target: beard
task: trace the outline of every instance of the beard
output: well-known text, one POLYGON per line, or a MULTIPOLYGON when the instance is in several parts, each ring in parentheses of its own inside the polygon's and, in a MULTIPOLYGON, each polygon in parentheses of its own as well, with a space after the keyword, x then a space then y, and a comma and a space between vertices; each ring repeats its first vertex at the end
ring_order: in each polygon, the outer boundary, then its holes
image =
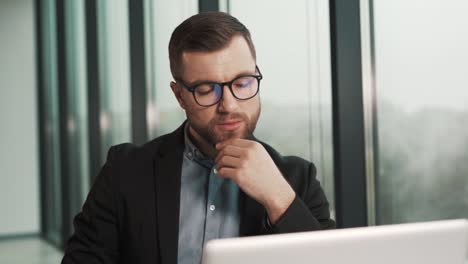
POLYGON ((209 122, 207 126, 203 127, 195 123, 191 122, 190 118, 188 118, 189 124, 192 128, 204 141, 213 146, 220 142, 230 139, 237 138, 244 139, 248 139, 252 140, 254 138, 253 136, 261 111, 261 106, 259 105, 258 109, 252 116, 250 119, 245 113, 225 113, 219 114, 209 122), (217 124, 225 122, 231 120, 241 121, 244 125, 237 130, 233 131, 220 131, 216 129, 217 124))

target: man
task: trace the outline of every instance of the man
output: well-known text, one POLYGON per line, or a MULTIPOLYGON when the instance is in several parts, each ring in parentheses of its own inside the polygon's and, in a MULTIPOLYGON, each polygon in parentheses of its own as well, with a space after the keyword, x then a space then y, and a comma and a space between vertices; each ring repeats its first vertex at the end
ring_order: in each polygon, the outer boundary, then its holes
POLYGON ((175 132, 160 137, 140 147, 127 144, 111 147, 107 161, 95 181, 81 212, 74 219, 75 232, 68 242, 62 263, 200 263, 204 244, 210 239, 328 229, 335 226, 329 215, 328 203, 318 182, 315 178, 316 171, 313 164, 297 157, 284 157, 268 145, 254 138, 253 133, 260 115, 260 100, 259 89, 262 76, 256 61, 255 49, 248 29, 235 18, 225 13, 216 12, 195 15, 185 21, 174 30, 169 45, 169 54, 171 69, 174 81, 169 84, 177 100, 186 113, 187 119, 175 132))

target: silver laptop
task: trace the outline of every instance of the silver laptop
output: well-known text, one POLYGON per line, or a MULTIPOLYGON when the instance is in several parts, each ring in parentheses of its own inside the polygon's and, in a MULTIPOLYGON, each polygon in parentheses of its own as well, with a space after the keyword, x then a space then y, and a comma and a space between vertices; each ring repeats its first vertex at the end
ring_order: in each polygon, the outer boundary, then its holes
POLYGON ((204 249, 202 264, 209 264, 310 264, 397 264, 466 264, 468 249, 468 220, 448 220, 440 221, 406 224, 346 229, 327 231, 306 232, 287 234, 213 240, 207 243, 204 249))

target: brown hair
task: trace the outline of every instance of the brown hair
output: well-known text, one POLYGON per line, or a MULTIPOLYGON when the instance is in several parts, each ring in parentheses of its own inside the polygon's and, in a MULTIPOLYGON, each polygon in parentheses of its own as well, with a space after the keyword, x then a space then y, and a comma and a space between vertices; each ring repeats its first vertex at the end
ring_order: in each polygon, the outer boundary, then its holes
POLYGON ((253 58, 256 59, 256 52, 249 30, 236 18, 226 13, 220 12, 205 12, 194 15, 183 22, 176 28, 172 34, 169 44, 169 52, 170 68, 174 78, 180 77, 182 70, 182 56, 183 52, 200 51, 208 52, 217 51, 225 47, 235 35, 242 35, 246 41, 250 49, 253 58))

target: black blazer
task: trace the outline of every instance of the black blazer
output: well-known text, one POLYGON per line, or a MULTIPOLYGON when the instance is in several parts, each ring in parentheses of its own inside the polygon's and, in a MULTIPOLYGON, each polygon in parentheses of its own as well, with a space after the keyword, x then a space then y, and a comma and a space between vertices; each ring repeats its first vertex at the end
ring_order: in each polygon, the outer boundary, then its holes
MULTIPOLYGON (((182 160, 184 148, 184 130, 183 125, 174 132, 160 137, 140 147, 129 144, 124 144, 112 147, 109 151, 107 161, 96 178, 81 211, 74 219, 74 234, 67 242, 62 264, 123 263, 144 263, 153 264, 157 263, 168 264, 177 262, 179 215, 180 181, 182 160)), ((241 236, 282 233, 327 229, 336 227, 334 221, 330 219, 329 206, 323 191, 315 177, 316 171, 314 164, 300 158, 291 156, 282 156, 267 144, 262 143, 284 176, 296 192, 296 198, 275 226, 269 228, 265 227, 266 212, 263 206, 243 193, 239 196, 242 215, 240 227, 241 236)))

